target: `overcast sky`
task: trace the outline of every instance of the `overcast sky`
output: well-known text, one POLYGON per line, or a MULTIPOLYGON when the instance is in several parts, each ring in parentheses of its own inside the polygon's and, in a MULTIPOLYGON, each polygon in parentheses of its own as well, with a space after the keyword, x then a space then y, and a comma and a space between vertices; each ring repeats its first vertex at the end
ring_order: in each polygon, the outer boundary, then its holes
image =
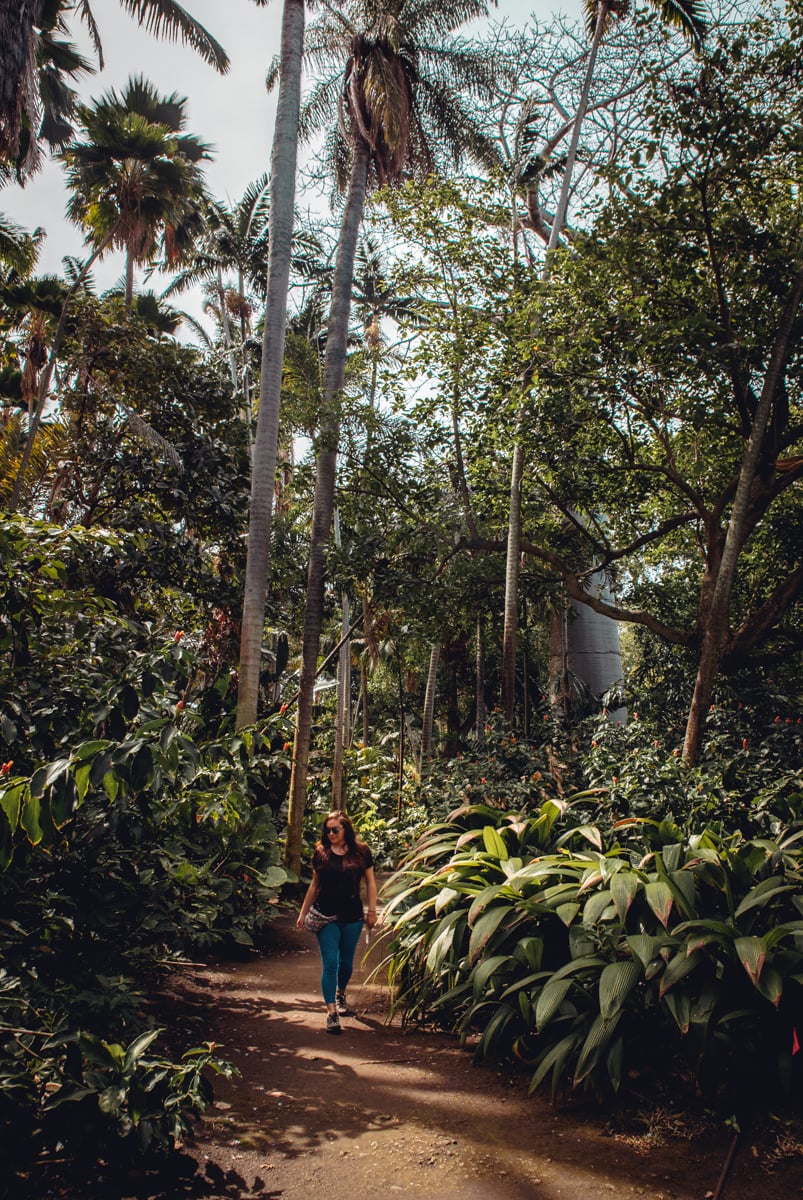
MULTIPOLYGON (((184 6, 222 43, 232 61, 228 75, 221 77, 189 48, 152 38, 114 0, 94 0, 93 9, 100 27, 106 69, 83 80, 80 90, 84 97, 96 97, 111 87, 121 89, 131 75, 143 74, 160 92, 176 92, 188 98, 188 130, 214 146, 214 158, 205 167, 211 192, 222 200, 237 201, 249 183, 269 168, 275 101, 263 87, 266 68, 278 50, 282 6, 279 0, 262 9, 249 0, 184 0, 184 6)), ((64 219, 65 196, 60 169, 51 162, 22 189, 8 184, 0 193, 0 210, 28 230, 43 225, 48 235, 39 263, 40 272, 59 272, 64 254, 82 255, 82 234, 64 219)), ((543 20, 556 11, 575 17, 581 12, 581 0, 499 0, 495 18, 504 18, 513 26, 523 26, 531 14, 543 20)), ((113 254, 95 270, 96 285, 101 289, 110 286, 122 273, 122 254, 113 254)), ((87 57, 93 57, 90 47, 82 42, 87 57)), ((81 28, 76 20, 73 31, 77 38, 81 28)))

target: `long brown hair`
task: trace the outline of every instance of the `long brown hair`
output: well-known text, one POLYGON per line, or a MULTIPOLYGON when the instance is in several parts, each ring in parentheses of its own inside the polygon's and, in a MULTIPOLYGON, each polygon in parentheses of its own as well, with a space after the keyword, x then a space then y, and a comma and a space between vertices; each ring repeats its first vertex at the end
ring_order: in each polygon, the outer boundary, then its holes
POLYGON ((326 832, 328 824, 332 819, 337 819, 343 828, 347 849, 344 858, 346 863, 350 866, 358 866, 364 871, 366 867, 366 855, 369 849, 366 844, 358 840, 351 820, 343 810, 332 810, 325 816, 322 826, 319 840, 315 848, 316 852, 328 860, 332 852, 326 832))

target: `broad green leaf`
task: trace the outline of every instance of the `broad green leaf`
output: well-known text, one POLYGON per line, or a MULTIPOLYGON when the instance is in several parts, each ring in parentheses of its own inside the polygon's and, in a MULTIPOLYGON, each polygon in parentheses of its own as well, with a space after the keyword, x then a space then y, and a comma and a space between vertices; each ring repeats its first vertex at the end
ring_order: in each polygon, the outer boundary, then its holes
POLYGON ((472 927, 469 946, 469 959, 473 964, 478 956, 482 953, 501 923, 512 914, 516 916, 516 909, 508 904, 501 904, 484 912, 472 927))
POLYGON ((661 977, 659 989, 659 998, 663 999, 666 993, 682 979, 696 968, 703 956, 696 951, 687 957, 686 952, 679 952, 671 959, 661 977))
POLYGON ((590 896, 583 908, 582 922, 585 927, 594 926, 605 915, 608 909, 612 907, 610 890, 606 889, 590 896))
POLYGON ((558 906, 555 911, 559 919, 568 927, 569 927, 574 919, 580 911, 580 904, 576 903, 566 903, 558 906))
POLYGON ((120 788, 120 782, 118 777, 113 770, 109 770, 104 775, 102 779, 102 785, 109 801, 113 803, 116 799, 120 788))
POLYGON ((639 934, 627 937, 627 943, 631 951, 639 960, 643 967, 647 967, 659 954, 661 949, 666 943, 666 939, 659 936, 652 936, 639 934))
POLYGON ((43 837, 43 831, 40 823, 41 811, 41 800, 39 796, 33 796, 27 790, 23 798, 20 820, 20 824, 32 845, 38 845, 43 837))
POLYGON ((753 985, 757 987, 766 959, 766 945, 762 937, 741 937, 734 940, 734 951, 747 972, 753 985))
POLYGON ((486 888, 476 896, 470 907, 468 914, 469 925, 473 925, 476 920, 497 897, 505 885, 501 884, 496 884, 486 888))
POLYGON ((616 1015, 633 989, 641 978, 642 972, 639 963, 630 958, 608 964, 602 971, 599 983, 599 1003, 601 1017, 609 1019, 616 1015))
POLYGON ((628 912, 637 893, 642 886, 642 881, 634 871, 620 870, 613 877, 611 881, 611 893, 620 921, 624 924, 628 912))
POLYGON ((575 1083, 580 1083, 595 1067, 614 1034, 622 1015, 621 1010, 613 1018, 607 1019, 601 1015, 596 1018, 584 1042, 574 1073, 575 1083))
POLYGON ((762 995, 774 1005, 778 1006, 783 992, 784 980, 780 972, 774 967, 765 965, 758 983, 758 989, 762 995))
POLYGON ((559 1009, 572 985, 572 979, 562 979, 558 980, 553 978, 541 990, 536 1002, 535 1019, 537 1031, 541 1032, 559 1009))
POLYGON ((691 1002, 687 992, 671 990, 665 994, 663 998, 682 1035, 687 1033, 691 1023, 691 1002))
POLYGON ((439 892, 435 900, 434 909, 436 915, 439 915, 455 901, 461 899, 461 893, 452 888, 444 887, 439 892))
POLYGON ((496 955, 483 960, 472 973, 472 983, 474 999, 478 1000, 484 991, 493 974, 504 964, 513 961, 509 955, 496 955))
POLYGON ((667 928, 674 900, 672 890, 666 882, 660 880, 648 883, 645 887, 645 893, 649 906, 662 925, 667 928))
POLYGON ((579 1045, 582 1040, 582 1034, 578 1031, 569 1034, 549 1049, 541 1060, 531 1079, 528 1090, 532 1094, 549 1073, 553 1071, 552 1088, 552 1097, 556 1098, 561 1084, 564 1080, 564 1069, 571 1054, 579 1045))
POLYGON ((20 781, 0 790, 0 806, 5 814, 12 834, 16 831, 19 824, 22 807, 29 793, 27 781, 20 781))
POLYGON ((781 894, 794 891, 799 891, 799 884, 785 884, 781 879, 769 878, 762 881, 750 890, 740 903, 735 912, 737 918, 754 908, 763 906, 776 897, 781 894))
POLYGON ((496 829, 493 826, 487 825, 482 829, 482 838, 486 851, 500 861, 506 860, 509 856, 505 843, 496 829))

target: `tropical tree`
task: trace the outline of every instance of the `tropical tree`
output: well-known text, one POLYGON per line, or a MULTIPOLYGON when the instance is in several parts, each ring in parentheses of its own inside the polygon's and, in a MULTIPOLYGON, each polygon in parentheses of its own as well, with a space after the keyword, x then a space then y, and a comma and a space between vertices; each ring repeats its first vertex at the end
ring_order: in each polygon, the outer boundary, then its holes
MULTIPOLYGON (((4 0, 0 7, 0 172, 13 169, 21 180, 41 163, 41 143, 62 147, 72 135, 71 120, 77 95, 71 85, 77 76, 93 69, 70 41, 69 17, 76 12, 88 27, 100 67, 104 66, 100 32, 88 0, 4 0)), ((156 35, 180 40, 199 52, 203 58, 221 72, 228 70, 228 58, 219 43, 175 0, 119 0, 124 9, 156 35)))
POLYGON ((413 0, 393 0, 378 4, 370 0, 354 0, 337 11, 331 7, 310 30, 306 55, 323 73, 307 101, 301 127, 306 134, 318 129, 337 112, 338 123, 328 142, 337 186, 346 193, 335 268, 328 331, 321 415, 316 448, 316 477, 288 828, 287 863, 293 871, 299 868, 311 728, 314 681, 322 619, 326 548, 333 517, 339 425, 339 400, 344 381, 355 259, 367 189, 396 184, 407 175, 428 176, 443 160, 459 161, 466 154, 487 158, 486 144, 476 114, 465 97, 489 94, 489 60, 451 37, 465 21, 487 15, 488 3, 481 0, 447 0, 425 5, 413 0))
MULTIPOLYGON (((571 137, 563 171, 563 181, 550 231, 541 272, 542 281, 548 279, 552 269, 552 255, 564 233, 581 129, 589 104, 590 92, 601 41, 613 21, 628 14, 629 4, 620 0, 584 0, 587 30, 592 34, 585 77, 571 128, 571 137)), ((502 687, 502 708, 508 725, 513 725, 515 690, 516 634, 518 622, 518 598, 521 551, 521 506, 525 453, 520 430, 514 445, 512 460, 505 586, 502 687)), ((698 45, 704 30, 701 0, 650 0, 650 6, 664 22, 677 27, 694 45, 698 45)), ((526 394, 532 383, 532 371, 524 370, 521 381, 522 391, 526 394)))
POLYGON ((257 717, 274 489, 278 451, 282 375, 286 330, 286 315, 291 265, 305 16, 304 0, 284 0, 280 55, 269 76, 269 83, 278 82, 279 90, 271 161, 270 212, 267 288, 263 333, 259 407, 253 453, 246 570, 241 625, 237 717, 237 728, 253 724, 257 717))
POLYGON ((120 95, 112 89, 92 104, 79 106, 78 115, 84 140, 72 143, 61 155, 66 167, 67 184, 72 193, 66 209, 71 220, 85 228, 88 241, 96 248, 122 248, 126 254, 125 299, 128 309, 132 305, 135 264, 154 261, 160 251, 163 265, 171 267, 178 263, 201 228, 205 190, 200 162, 209 157, 207 146, 185 130, 187 100, 176 95, 162 96, 142 77, 132 78, 120 95))
POLYGON ((567 457, 550 478, 584 512, 601 501, 609 520, 584 530, 596 566, 628 563, 631 603, 619 606, 582 594, 577 571, 564 574, 571 596, 608 616, 642 625, 692 657, 695 682, 687 717, 684 756, 693 763, 700 755, 717 675, 753 666, 756 650, 774 643, 777 655, 787 657, 800 640, 792 615, 803 585, 799 549, 797 492, 802 473, 800 368, 803 300, 803 251, 798 190, 788 184, 800 174, 800 146, 786 134, 801 101, 788 66, 799 51, 799 28, 760 21, 715 48, 701 68, 672 83, 671 100, 659 90, 652 105, 654 127, 627 162, 628 194, 608 203, 591 233, 563 264, 542 312, 551 361, 540 366, 545 438, 556 422, 567 457), (677 572, 682 571, 686 608, 678 606, 677 572), (661 143, 661 161, 648 161, 648 149, 661 143), (648 591, 651 572, 668 586, 648 591))

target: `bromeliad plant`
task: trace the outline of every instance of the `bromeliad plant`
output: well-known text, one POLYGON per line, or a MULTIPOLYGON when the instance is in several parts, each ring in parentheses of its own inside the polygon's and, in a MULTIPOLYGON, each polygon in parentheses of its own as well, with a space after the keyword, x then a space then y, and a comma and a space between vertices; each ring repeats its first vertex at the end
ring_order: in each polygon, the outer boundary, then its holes
POLYGON ((433 1021, 475 1040, 477 1058, 517 1058, 531 1069, 531 1089, 551 1080, 553 1098, 569 1086, 589 1088, 599 1096, 618 1092, 627 1073, 690 1073, 711 1104, 726 1095, 732 1110, 790 1086, 796 1048, 803 1032, 803 834, 782 833, 774 840, 683 830, 669 820, 625 819, 606 832, 596 825, 565 826, 571 811, 549 802, 537 817, 468 809, 424 837, 393 884, 387 919, 394 929, 386 966, 405 1020, 433 1021))

